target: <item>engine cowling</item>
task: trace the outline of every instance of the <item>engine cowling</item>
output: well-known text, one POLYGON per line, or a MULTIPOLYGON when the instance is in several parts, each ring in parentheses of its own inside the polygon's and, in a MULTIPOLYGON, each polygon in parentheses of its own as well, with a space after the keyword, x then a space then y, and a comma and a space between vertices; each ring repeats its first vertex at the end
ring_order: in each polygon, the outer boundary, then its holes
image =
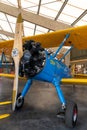
POLYGON ((19 70, 19 75, 23 77, 24 75, 28 78, 30 78, 34 76, 40 72, 43 68, 46 60, 45 49, 40 46, 42 45, 38 42, 36 42, 32 40, 28 41, 26 41, 23 46, 23 51, 24 49, 23 55, 20 61, 19 70))

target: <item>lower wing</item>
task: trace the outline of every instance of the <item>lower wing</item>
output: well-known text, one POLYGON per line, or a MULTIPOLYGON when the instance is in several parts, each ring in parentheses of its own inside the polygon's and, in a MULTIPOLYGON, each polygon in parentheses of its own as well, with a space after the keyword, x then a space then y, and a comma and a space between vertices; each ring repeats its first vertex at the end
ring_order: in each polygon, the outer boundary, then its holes
MULTIPOLYGON (((62 84, 87 84, 87 79, 85 78, 63 78, 61 81, 62 84)), ((14 79, 13 78, 16 76, 13 74, 6 74, 0 73, 0 77, 5 77, 14 79)), ((19 77, 19 79, 24 80, 28 80, 24 77, 19 77)))
POLYGON ((61 83, 66 84, 80 84, 78 85, 83 84, 87 84, 87 79, 81 78, 63 78, 61 81, 61 83))
MULTIPOLYGON (((8 74, 0 73, 0 77, 4 77, 11 78, 13 79, 15 76, 15 74, 8 74)), ((24 77, 17 77, 22 80, 26 80, 26 78, 24 77)))

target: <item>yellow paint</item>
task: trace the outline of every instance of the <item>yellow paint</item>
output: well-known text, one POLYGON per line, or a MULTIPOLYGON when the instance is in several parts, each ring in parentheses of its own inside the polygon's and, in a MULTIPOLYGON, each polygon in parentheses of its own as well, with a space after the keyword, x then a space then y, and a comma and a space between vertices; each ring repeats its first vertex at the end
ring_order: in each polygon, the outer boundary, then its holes
MULTIPOLYGON (((15 74, 8 74, 0 73, 0 76, 3 77, 12 78, 12 80, 15 76, 15 74)), ((24 77, 17 77, 22 80, 28 80, 24 77)))
POLYGON ((61 83, 72 84, 87 84, 87 79, 85 79, 79 78, 81 79, 75 78, 63 78, 61 81, 61 83))
POLYGON ((87 74, 74 74, 74 78, 78 78, 81 79, 82 78, 87 79, 87 74))
POLYGON ((50 60, 50 63, 53 65, 55 65, 55 62, 52 60, 50 60))
POLYGON ((22 23, 23 21, 21 13, 18 15, 17 22, 18 23, 22 23))
POLYGON ((12 103, 12 101, 7 101, 3 102, 0 102, 0 105, 7 105, 12 103))
POLYGON ((8 74, 0 73, 0 76, 4 77, 13 78, 16 76, 13 74, 8 74))
POLYGON ((73 76, 80 77, 86 77, 87 79, 87 74, 76 74, 73 76))
POLYGON ((12 100, 12 104, 14 104, 16 95, 16 90, 13 90, 12 100))
MULTIPOLYGON (((70 33, 70 37, 69 38, 66 42, 66 45, 69 45, 69 42, 73 44, 76 48, 81 49, 87 49, 87 42, 86 44, 87 38, 87 25, 83 26, 75 27, 72 28, 61 30, 56 31, 48 33, 37 35, 33 36, 23 37, 23 44, 24 42, 24 41, 28 40, 32 40, 31 39, 41 43, 44 48, 55 47, 59 46, 59 45, 64 38, 64 36, 68 33, 70 33)), ((5 54, 7 54, 11 55, 12 47, 13 49, 13 44, 14 40, 11 40, 7 41, 1 41, 0 43, 0 52, 2 52, 1 50, 4 50, 5 54)))
POLYGON ((71 73, 72 77, 74 77, 75 71, 75 65, 74 63, 71 67, 71 73))
POLYGON ((10 114, 2 114, 4 115, 0 115, 0 119, 2 119, 6 118, 10 116, 10 114))

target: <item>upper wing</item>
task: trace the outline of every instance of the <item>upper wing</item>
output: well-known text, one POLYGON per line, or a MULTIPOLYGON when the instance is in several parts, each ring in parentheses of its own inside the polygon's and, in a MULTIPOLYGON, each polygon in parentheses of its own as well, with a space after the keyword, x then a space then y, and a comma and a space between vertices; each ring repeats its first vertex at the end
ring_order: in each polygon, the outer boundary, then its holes
POLYGON ((87 79, 79 78, 63 78, 61 81, 61 83, 68 84, 81 84, 79 85, 83 84, 87 84, 87 79))
MULTIPOLYGON (((52 47, 56 47, 60 44, 64 37, 67 33, 70 33, 70 36, 66 43, 66 45, 69 45, 69 43, 73 44, 76 48, 81 49, 86 49, 87 47, 87 42, 86 44, 87 38, 87 25, 85 26, 81 26, 67 29, 63 30, 61 30, 57 31, 44 34, 32 36, 26 37, 23 38, 23 43, 25 40, 29 40, 31 39, 41 43, 43 47, 47 48, 52 47)), ((9 41, 0 42, 0 50, 4 48, 5 51, 3 52, 7 52, 4 54, 8 53, 6 54, 10 54, 11 52, 11 50, 13 46, 13 40, 9 40, 9 41), (6 51, 5 49, 6 47, 6 51)))
POLYGON ((3 51, 5 54, 6 55, 11 55, 12 50, 13 46, 13 42, 15 42, 13 40, 10 40, 6 41, 0 41, 0 53, 1 55, 3 51))

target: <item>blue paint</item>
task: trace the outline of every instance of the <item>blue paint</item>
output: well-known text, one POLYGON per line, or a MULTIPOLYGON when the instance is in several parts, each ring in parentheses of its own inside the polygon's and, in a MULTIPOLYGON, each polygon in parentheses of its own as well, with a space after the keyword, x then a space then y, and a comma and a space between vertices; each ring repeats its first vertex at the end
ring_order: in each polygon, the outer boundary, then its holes
POLYGON ((60 100, 61 104, 66 104, 66 103, 63 93, 61 89, 60 84, 58 79, 54 78, 53 81, 53 85, 55 86, 57 93, 58 96, 60 100))
POLYGON ((59 47, 53 56, 53 58, 57 56, 58 53, 65 43, 68 38, 69 38, 70 34, 66 34, 65 38, 64 39, 61 43, 59 47))
POLYGON ((22 91, 21 96, 24 97, 29 89, 32 83, 32 81, 33 80, 29 79, 24 87, 24 89, 22 91))
MULTIPOLYGON (((52 83, 55 87, 57 92, 58 98, 59 96, 60 101, 62 104, 66 104, 66 100, 65 99, 62 91, 60 87, 61 79, 64 78, 70 78, 71 76, 69 68, 63 63, 62 64, 61 60, 59 60, 56 58, 55 58, 59 51, 63 46, 66 40, 69 38, 70 34, 67 34, 64 39, 60 45, 60 46, 57 50, 54 55, 50 54, 49 56, 49 54, 46 50, 45 53, 46 57, 46 61, 42 70, 36 75, 27 81, 27 82, 22 92, 22 96, 24 97, 29 89, 32 83, 32 79, 34 80, 38 80, 47 82, 52 83)), ((72 47, 65 53, 64 57, 68 54, 72 47)))
POLYGON ((63 59, 64 59, 67 54, 72 50, 73 46, 71 46, 62 57, 60 60, 61 62, 62 60, 63 59))

